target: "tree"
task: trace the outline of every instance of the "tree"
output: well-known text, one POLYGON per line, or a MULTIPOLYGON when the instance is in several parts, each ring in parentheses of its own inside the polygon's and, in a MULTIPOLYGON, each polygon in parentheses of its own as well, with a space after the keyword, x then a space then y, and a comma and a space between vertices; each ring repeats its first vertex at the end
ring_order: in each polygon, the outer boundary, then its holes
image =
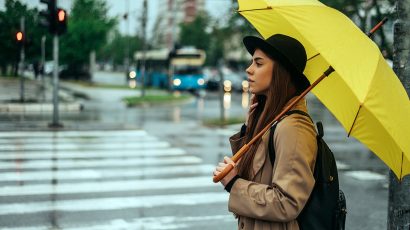
POLYGON ((134 36, 125 35, 125 36, 121 35, 117 29, 112 32, 112 39, 108 41, 104 47, 99 51, 98 56, 100 61, 109 62, 115 66, 124 64, 124 59, 126 55, 126 49, 129 44, 129 60, 133 60, 133 55, 136 51, 141 49, 142 43, 141 38, 136 35, 134 36))
POLYGON ((73 6, 71 13, 68 19, 68 31, 65 35, 61 36, 60 43, 60 59, 62 64, 68 64, 68 75, 76 75, 87 72, 89 58, 89 54, 93 51, 98 51, 103 47, 107 40, 107 36, 109 32, 116 24, 116 19, 108 18, 107 13, 108 10, 105 1, 101 0, 75 0, 73 6))
MULTIPOLYGON (((394 50, 395 50, 393 62, 393 69, 406 89, 408 96, 410 93, 410 59, 409 55, 410 43, 410 26, 409 22, 410 18, 410 0, 397 0, 397 19, 394 25, 394 50)), ((388 217, 388 223, 387 225, 389 230, 402 229, 409 229, 410 225, 410 176, 404 177, 402 181, 398 181, 393 172, 390 172, 389 194, 388 217)))
POLYGON ((208 15, 207 16, 204 12, 200 12, 197 16, 192 22, 188 23, 184 23, 180 24, 180 30, 181 28, 179 41, 180 45, 185 46, 195 46, 195 47, 200 49, 207 50, 209 46, 210 36, 209 32, 207 32, 208 23, 210 19, 208 15))
MULTIPOLYGON (((47 33, 45 29, 41 28, 38 23, 38 13, 37 9, 30 9, 25 5, 16 0, 5 0, 5 11, 0 12, 0 34, 0 73, 7 74, 6 71, 8 66, 13 66, 15 74, 18 61, 19 51, 15 41, 15 34, 20 28, 20 18, 24 16, 25 20, 25 49, 26 63, 31 63, 40 59, 40 53, 41 39, 42 35, 47 33)), ((51 54, 51 51, 47 52, 51 54)))

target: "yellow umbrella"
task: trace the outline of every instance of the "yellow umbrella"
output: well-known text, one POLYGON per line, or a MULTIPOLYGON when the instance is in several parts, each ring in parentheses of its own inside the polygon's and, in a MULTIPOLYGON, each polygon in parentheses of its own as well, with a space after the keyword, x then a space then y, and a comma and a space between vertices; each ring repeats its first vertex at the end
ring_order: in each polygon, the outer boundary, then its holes
POLYGON ((409 98, 400 81, 384 59, 376 44, 361 31, 350 19, 340 12, 315 0, 238 0, 239 6, 239 13, 245 17, 258 31, 265 39, 275 34, 285 34, 299 40, 305 47, 308 58, 305 74, 311 83, 318 79, 327 68, 331 65, 335 71, 315 87, 312 91, 340 122, 348 134, 356 138, 370 149, 384 162, 388 165, 400 180, 410 172, 410 107, 409 98))

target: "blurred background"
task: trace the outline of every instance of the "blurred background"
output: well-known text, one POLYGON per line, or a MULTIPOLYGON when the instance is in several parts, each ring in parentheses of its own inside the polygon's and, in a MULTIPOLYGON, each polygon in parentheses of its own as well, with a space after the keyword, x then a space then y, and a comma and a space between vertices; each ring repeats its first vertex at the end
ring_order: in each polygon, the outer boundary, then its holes
MULTIPOLYGON (((251 59, 242 44, 242 36, 258 34, 236 11, 237 1, 226 0, 59 0, 54 7, 55 18, 50 22, 50 4, 56 1, 40 0, 0 0, 0 220, 0 229, 54 229, 236 229, 236 221, 227 208, 228 195, 220 184, 212 184, 212 169, 226 155, 231 156, 228 138, 240 129, 249 107, 248 83, 245 70, 251 59)), ((325 128, 325 138, 337 157, 341 187, 346 193, 348 205, 347 229, 386 229, 387 218, 388 168, 366 148, 347 134, 336 120, 312 94, 307 95, 309 111, 315 121, 323 121, 325 128)), ((368 31, 386 16, 390 19, 375 35, 373 39, 391 65, 393 50, 393 30, 395 0, 321 0, 324 4, 336 8, 348 16, 362 31, 368 31)))

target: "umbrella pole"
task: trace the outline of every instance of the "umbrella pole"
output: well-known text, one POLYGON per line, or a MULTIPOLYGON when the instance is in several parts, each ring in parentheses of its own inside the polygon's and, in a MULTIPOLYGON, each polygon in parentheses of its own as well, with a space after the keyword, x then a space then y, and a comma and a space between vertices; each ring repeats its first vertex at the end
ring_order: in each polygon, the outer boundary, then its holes
MULTIPOLYGON (((272 121, 246 144, 242 146, 240 150, 231 158, 236 164, 240 158, 249 150, 250 146, 256 142, 259 138, 261 138, 264 133, 270 129, 270 127, 280 120, 280 118, 284 116, 286 112, 287 112, 297 103, 303 98, 318 84, 326 77, 330 75, 334 70, 332 66, 329 66, 329 68, 312 84, 293 101, 286 107, 275 117, 273 121, 272 121)), ((223 178, 233 169, 233 165, 227 165, 223 171, 219 174, 218 175, 213 177, 213 182, 217 183, 218 182, 223 178)))

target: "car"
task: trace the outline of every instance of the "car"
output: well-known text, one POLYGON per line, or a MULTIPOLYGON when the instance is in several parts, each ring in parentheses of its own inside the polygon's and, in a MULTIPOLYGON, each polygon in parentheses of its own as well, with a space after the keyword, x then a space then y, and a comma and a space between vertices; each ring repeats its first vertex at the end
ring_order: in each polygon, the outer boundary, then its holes
POLYGON ((223 84, 224 86, 224 90, 227 92, 233 91, 238 92, 242 92, 247 91, 248 86, 248 82, 244 77, 239 74, 232 72, 224 75, 224 80, 223 84))

